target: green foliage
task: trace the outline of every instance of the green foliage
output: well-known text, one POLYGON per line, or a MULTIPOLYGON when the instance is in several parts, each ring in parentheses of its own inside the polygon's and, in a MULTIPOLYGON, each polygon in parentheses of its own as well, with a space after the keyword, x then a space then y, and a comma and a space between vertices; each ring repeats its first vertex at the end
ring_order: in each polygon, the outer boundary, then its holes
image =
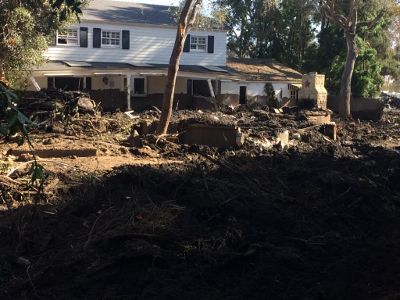
POLYGON ((264 87, 264 92, 267 96, 269 99, 269 106, 273 108, 279 107, 278 106, 278 100, 276 96, 276 93, 272 84, 270 83, 266 83, 264 87))
POLYGON ((82 2, 77 0, 47 0, 43 1, 35 0, 23 0, 19 1, 0 1, 0 26, 2 29, 0 32, 0 71, 5 73, 8 80, 13 84, 17 83, 25 75, 22 71, 28 70, 34 65, 42 65, 45 61, 42 55, 47 48, 47 37, 53 34, 58 30, 62 29, 65 25, 76 20, 76 16, 81 12, 82 2))
MULTIPOLYGON (((212 1, 208 3, 208 11, 203 1, 194 23, 193 28, 196 30, 215 29, 219 29, 224 27, 226 19, 227 13, 227 8, 218 1, 212 1)), ((184 0, 180 0, 178 7, 173 11, 176 23, 178 22, 183 8, 186 1, 184 0)))
POLYGON ((279 1, 273 0, 224 0, 221 2, 229 8, 229 13, 226 18, 226 24, 229 30, 228 35, 228 49, 233 56, 242 57, 266 57, 273 58, 280 62, 293 68, 298 69, 303 58, 305 50, 314 37, 314 30, 311 25, 311 18, 312 8, 311 1, 307 0, 283 0, 279 1))
POLYGON ((26 129, 25 124, 31 124, 32 122, 20 112, 17 108, 12 102, 17 99, 17 96, 9 90, 7 86, 4 83, 0 82, 0 121, 4 121, 0 125, 0 133, 6 137, 13 135, 19 130, 23 133, 20 143, 21 144, 23 143, 24 139, 28 137, 28 134, 26 129))
POLYGON ((54 175, 53 174, 53 173, 45 168, 37 162, 36 158, 34 156, 34 161, 31 165, 30 170, 29 168, 28 174, 32 176, 30 182, 32 186, 37 187, 42 185, 48 176, 54 175))
MULTIPOLYGON (((305 59, 302 67, 304 72, 316 72, 325 74, 326 79, 325 86, 330 94, 339 94, 341 83, 341 79, 345 63, 347 51, 346 39, 342 29, 338 26, 327 26, 321 30, 318 36, 318 42, 310 45, 306 52, 305 59)), ((381 76, 381 72, 384 61, 385 54, 382 53, 385 48, 377 37, 384 35, 385 26, 383 24, 387 21, 382 19, 382 22, 371 31, 361 30, 357 40, 357 46, 359 50, 359 55, 355 65, 352 80, 352 97, 374 97, 379 93, 383 80, 381 76), (379 49, 381 53, 372 47, 374 44, 379 49)), ((397 72, 393 71, 394 75, 397 72)))

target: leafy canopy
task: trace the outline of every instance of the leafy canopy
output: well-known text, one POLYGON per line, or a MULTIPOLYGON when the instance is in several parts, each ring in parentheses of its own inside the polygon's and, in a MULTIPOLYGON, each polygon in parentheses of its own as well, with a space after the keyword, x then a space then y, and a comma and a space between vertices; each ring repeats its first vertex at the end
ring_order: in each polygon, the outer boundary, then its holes
POLYGON ((63 30, 64 26, 75 21, 82 12, 82 7, 86 4, 78 0, 9 0, 7 1, 0 1, 0 26, 2 29, 0 32, 0 70, 2 75, 5 73, 10 82, 14 83, 21 78, 21 70, 29 70, 32 66, 44 64, 45 60, 42 55, 47 48, 47 39, 58 30, 63 30))

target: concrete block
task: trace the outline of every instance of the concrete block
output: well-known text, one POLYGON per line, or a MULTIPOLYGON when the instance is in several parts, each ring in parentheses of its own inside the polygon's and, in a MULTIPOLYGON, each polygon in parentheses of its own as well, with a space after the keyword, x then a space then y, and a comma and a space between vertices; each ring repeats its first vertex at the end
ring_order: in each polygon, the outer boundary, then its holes
POLYGON ((324 125, 324 134, 334 140, 336 140, 336 136, 337 130, 336 123, 334 122, 329 122, 325 124, 324 125))
POLYGON ((286 131, 279 133, 277 140, 277 143, 279 143, 284 146, 287 146, 289 143, 289 134, 288 130, 284 130, 286 131))
POLYGON ((233 147, 238 145, 238 139, 240 143, 244 143, 245 136, 240 132, 240 129, 234 126, 221 125, 219 126, 213 126, 206 124, 198 123, 194 123, 189 125, 188 129, 180 136, 181 141, 186 144, 192 145, 193 144, 199 144, 220 147, 233 147), (239 138, 238 135, 242 135, 239 138))
POLYGON ((240 130, 240 128, 238 128, 238 132, 236 138, 236 142, 237 146, 242 147, 244 143, 246 138, 246 134, 242 133, 240 130))

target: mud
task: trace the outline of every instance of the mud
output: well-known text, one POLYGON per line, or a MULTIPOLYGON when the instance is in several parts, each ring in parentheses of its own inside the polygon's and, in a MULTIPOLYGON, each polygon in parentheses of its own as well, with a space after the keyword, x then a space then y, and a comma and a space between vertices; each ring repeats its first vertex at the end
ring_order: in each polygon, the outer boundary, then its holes
MULTIPOLYGON (((103 116, 102 120, 72 123, 75 135, 57 134, 57 144, 74 142, 98 147, 97 156, 92 158, 63 158, 71 167, 62 167, 51 163, 45 166, 55 174, 48 178, 36 206, 35 193, 27 185, 27 169, 21 168, 10 180, 1 175, 0 248, 0 299, 396 299, 400 292, 399 275, 400 213, 399 209, 400 177, 400 142, 399 115, 394 111, 387 111, 380 122, 360 121, 343 121, 333 116, 337 124, 337 137, 335 141, 323 135, 322 126, 309 123, 297 110, 289 110, 277 114, 264 111, 252 112, 240 109, 218 114, 204 112, 182 111, 175 115, 174 123, 195 122, 238 125, 248 136, 244 146, 224 149, 202 145, 182 145, 174 134, 158 139, 151 134, 141 137, 143 148, 130 147, 125 140, 139 121, 118 115, 103 116), (289 130, 289 145, 272 144, 283 130, 289 130), (99 164, 96 160, 109 158, 117 166, 99 164)), ((32 136, 39 145, 54 133, 37 132, 32 136)), ((157 111, 147 111, 140 114, 142 120, 157 119, 157 111)), ((5 152, 11 144, 2 144, 4 162, 10 161, 5 152)))

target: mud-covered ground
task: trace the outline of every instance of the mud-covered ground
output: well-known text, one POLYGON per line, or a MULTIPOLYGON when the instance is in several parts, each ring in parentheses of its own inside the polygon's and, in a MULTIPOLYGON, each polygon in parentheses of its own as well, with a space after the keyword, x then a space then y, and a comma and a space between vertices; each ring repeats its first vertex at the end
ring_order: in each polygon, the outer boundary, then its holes
MULTIPOLYGON (((128 121, 120 115, 96 117, 81 116, 59 132, 31 131, 37 148, 49 145, 96 148, 97 156, 47 159, 65 163, 41 162, 54 173, 46 181, 40 193, 28 188, 28 168, 22 167, 9 177, 5 176, 12 168, 21 165, 20 158, 6 154, 9 148, 15 148, 13 141, 1 144, 4 174, 0 177, 1 189, 0 208, 0 299, 397 299, 400 295, 400 201, 400 141, 399 114, 392 110, 385 113, 381 121, 344 121, 334 118, 338 127, 338 139, 334 141, 323 135, 321 127, 308 123, 300 112, 287 110, 284 114, 240 110, 221 113, 194 112, 182 111, 175 115, 191 123, 193 118, 208 123, 238 124, 249 137, 242 148, 221 149, 198 145, 179 145, 173 133, 154 142, 153 136, 142 137, 143 148, 133 148, 125 140, 136 120, 128 121), (290 146, 269 145, 283 129, 289 131, 290 146)), ((157 118, 157 111, 141 113, 141 119, 157 118)))

